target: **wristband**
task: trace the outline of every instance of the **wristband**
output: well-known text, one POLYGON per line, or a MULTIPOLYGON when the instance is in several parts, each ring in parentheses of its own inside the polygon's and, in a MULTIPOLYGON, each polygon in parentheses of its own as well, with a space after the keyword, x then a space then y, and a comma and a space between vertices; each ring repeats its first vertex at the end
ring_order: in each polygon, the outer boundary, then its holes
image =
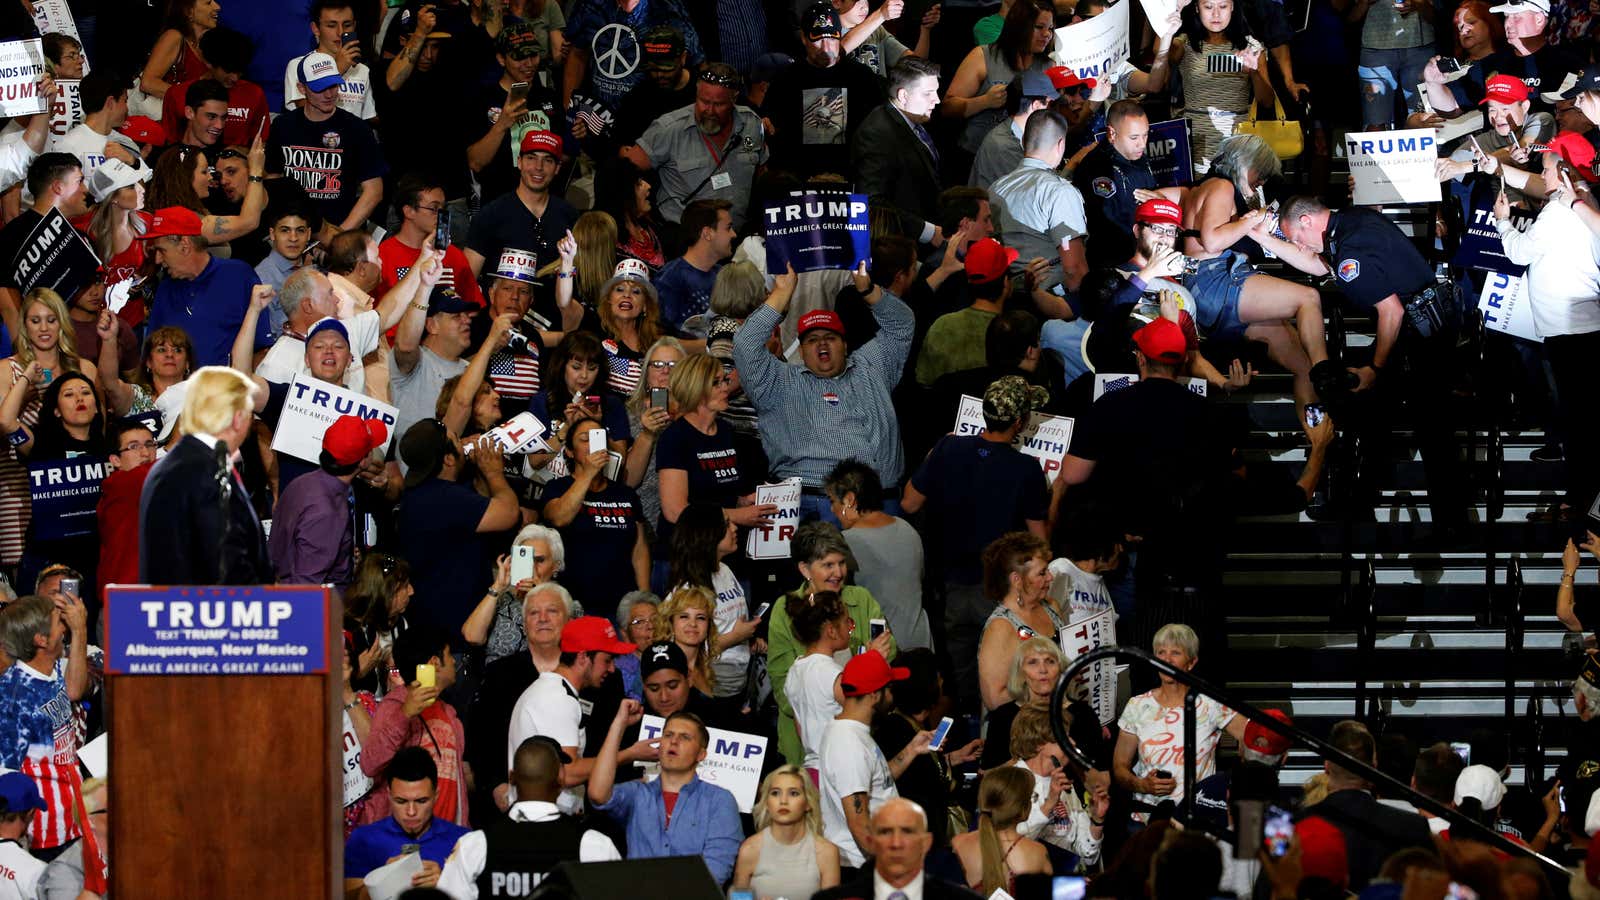
POLYGON ((248 175, 248 183, 264 184, 264 177, 259 175, 248 175))
POLYGON ((27 443, 29 439, 28 433, 22 426, 17 429, 8 436, 8 441, 12 447, 19 447, 27 443))
POLYGON ((558 279, 571 279, 575 277, 575 271, 557 271, 555 274, 558 279))

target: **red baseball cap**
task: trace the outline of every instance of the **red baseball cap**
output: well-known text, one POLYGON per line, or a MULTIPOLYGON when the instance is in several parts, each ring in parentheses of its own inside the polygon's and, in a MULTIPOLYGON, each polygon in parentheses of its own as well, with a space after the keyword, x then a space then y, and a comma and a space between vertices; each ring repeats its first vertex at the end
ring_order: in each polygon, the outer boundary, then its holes
MULTIPOLYGON (((1289 751, 1292 741, 1253 720, 1247 723, 1243 743, 1246 748, 1258 753, 1271 756, 1279 756, 1289 751)), ((1286 725, 1293 726, 1292 720, 1283 710, 1266 710, 1267 715, 1286 725)))
POLYGON ((833 310, 818 309, 807 313, 800 318, 798 325, 798 336, 802 337, 812 330, 823 329, 831 331, 843 336, 845 331, 841 317, 833 310))
POLYGON ((969 282, 979 284, 993 282, 1003 277, 1011 264, 1019 257, 1017 249, 1006 247, 993 238, 985 238, 974 243, 968 247, 964 263, 966 274, 969 282))
POLYGON ((1583 135, 1573 132, 1562 132, 1548 143, 1549 152, 1555 153, 1565 162, 1571 166, 1584 181, 1592 183, 1597 180, 1593 167, 1596 156, 1596 150, 1583 135))
POLYGON ((1152 224, 1170 224, 1181 227, 1182 223, 1182 211, 1179 205, 1167 199, 1158 198, 1143 202, 1136 210, 1135 221, 1139 223, 1152 224))
POLYGON ((157 121, 145 116, 132 116, 117 130, 140 144, 164 145, 168 142, 165 130, 157 121))
POLYGON ((1507 104, 1521 102, 1527 100, 1529 96, 1529 90, 1525 82, 1512 76, 1506 75, 1495 75, 1486 80, 1486 95, 1479 105, 1484 105, 1491 101, 1507 104))
POLYGON ((176 236, 199 236, 202 232, 202 222, 198 213, 183 207, 167 207, 156 211, 149 221, 148 228, 143 234, 138 236, 140 240, 152 240, 163 237, 176 236))
POLYGON ((557 161, 561 160, 563 155, 561 138, 549 130, 536 130, 525 133, 520 144, 520 153, 525 154, 533 152, 546 152, 553 156, 557 161))
POLYGON ((1157 318, 1135 331, 1133 338, 1135 343, 1141 353, 1150 360, 1167 363, 1181 362, 1185 358, 1187 346, 1181 327, 1165 318, 1157 318))
POLYGON ((906 680, 912 674, 908 668, 890 666, 877 650, 869 649, 849 659, 841 677, 841 690, 846 697, 862 696, 879 690, 892 682, 906 680))
POLYGON ((584 616, 568 622, 561 633, 560 648, 563 653, 576 653, 596 651, 610 653, 614 655, 632 654, 638 645, 621 641, 617 636, 615 629, 609 620, 596 616, 584 616))
POLYGON ((1096 85, 1096 78, 1080 78, 1070 69, 1064 66, 1055 66, 1047 69, 1045 74, 1049 77, 1053 86, 1058 90, 1062 90, 1074 87, 1087 87, 1091 89, 1096 85))
POLYGON ((388 436, 388 428, 382 421, 346 415, 338 418, 328 428, 324 435, 322 445, 324 451, 340 466, 350 466, 364 458, 373 450, 381 446, 388 436))
POLYGON ((1349 871, 1346 841, 1341 831, 1327 820, 1314 816, 1300 820, 1296 825, 1296 832, 1300 840, 1302 851, 1302 869, 1305 876, 1322 878, 1342 889, 1348 882, 1349 871))

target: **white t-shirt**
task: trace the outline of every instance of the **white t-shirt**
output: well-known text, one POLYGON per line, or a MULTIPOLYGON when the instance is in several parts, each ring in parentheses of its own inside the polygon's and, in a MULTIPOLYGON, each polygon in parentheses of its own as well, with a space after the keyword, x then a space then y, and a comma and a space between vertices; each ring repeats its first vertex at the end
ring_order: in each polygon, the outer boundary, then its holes
POLYGON ((812 653, 802 657, 793 664, 785 680, 784 692, 794 712, 794 718, 805 752, 804 767, 818 768, 821 739, 829 724, 842 711, 834 696, 834 685, 843 670, 830 654, 812 653))
MULTIPOLYGON (((576 747, 575 757, 581 757, 585 748, 584 719, 588 716, 589 704, 579 698, 577 690, 561 675, 554 671, 541 674, 520 696, 513 709, 508 731, 507 761, 514 759, 517 748, 529 737, 547 736, 563 747, 576 747)), ((557 804, 565 813, 580 815, 583 809, 583 785, 564 790, 557 804)))
POLYGON ((1091 830, 1092 821, 1073 790, 1067 790, 1049 814, 1044 813, 1043 806, 1050 797, 1051 777, 1039 775, 1031 770, 1024 761, 1018 760, 1013 764, 1027 772, 1035 779, 1027 820, 1017 828, 1020 835, 1062 848, 1080 856, 1084 862, 1092 865, 1098 857, 1102 841, 1093 837, 1091 830))
MULTIPOLYGON (((377 113, 371 89, 370 70, 365 63, 355 63, 341 75, 345 82, 339 90, 338 103, 340 108, 364 120, 376 118, 377 113)), ((303 101, 304 97, 300 90, 299 73, 300 56, 292 59, 287 64, 284 79, 284 112, 291 110, 294 102, 303 101)))
POLYGON ((47 864, 34 857, 13 840, 0 841, 0 900, 35 900, 38 896, 38 884, 47 864))
MULTIPOLYGON (((343 385, 353 391, 364 392, 365 376, 362 358, 378 348, 381 336, 381 321, 376 310, 368 310, 341 321, 348 333, 352 359, 344 375, 343 385)), ((305 363, 305 341, 285 333, 269 349, 256 369, 256 374, 270 382, 289 383, 297 375, 310 375, 309 369, 305 363)))
MULTIPOLYGON (((728 566, 720 563, 712 581, 712 588, 716 595, 714 621, 719 634, 727 634, 740 620, 749 618, 748 601, 741 584, 728 566)), ((712 667, 717 679, 715 693, 719 698, 743 693, 746 687, 750 657, 749 641, 722 648, 712 667)))
MULTIPOLYGON (((1095 649, 1116 645, 1116 613, 1102 575, 1084 572, 1069 560, 1062 558, 1051 562, 1047 568, 1053 577, 1049 593, 1050 600, 1069 625, 1059 638, 1068 662, 1095 649)), ((1072 689, 1072 698, 1083 700, 1095 709, 1102 725, 1110 725, 1116 718, 1116 666, 1113 660, 1104 660, 1094 665, 1072 689)))
POLYGON ((888 801, 899 796, 887 759, 872 737, 868 725, 849 719, 833 719, 823 734, 819 760, 822 813, 824 836, 840 849, 842 864, 852 867, 862 867, 865 858, 848 827, 843 805, 845 798, 857 793, 867 793, 869 816, 888 801))
MULTIPOLYGON (((389 367, 391 375, 391 403, 399 409, 394 434, 402 435, 417 421, 433 417, 440 389, 447 380, 464 372, 468 366, 467 359, 445 360, 424 345, 419 347, 417 363, 409 372, 404 371, 395 357, 395 348, 390 349, 389 367)), ((399 463, 403 472, 408 468, 402 458, 399 463)))
MULTIPOLYGON (((1178 803, 1184 795, 1183 770, 1184 766, 1183 721, 1183 706, 1162 707, 1151 691, 1131 698, 1119 719, 1117 728, 1136 737, 1138 746, 1132 769, 1134 776, 1142 778, 1157 768, 1168 772, 1177 782, 1173 793, 1164 797, 1137 793, 1134 798, 1152 806, 1168 798, 1178 803)), ((1202 780, 1215 773, 1215 752, 1222 730, 1234 719, 1235 713, 1209 697, 1201 696, 1196 700, 1196 779, 1202 780)), ((1147 817, 1144 813, 1133 813, 1135 820, 1143 822, 1147 817)))
POLYGON ((80 123, 60 137, 51 137, 46 147, 47 152, 62 152, 71 153, 79 159, 85 179, 106 160, 105 148, 107 143, 114 140, 128 149, 138 159, 140 150, 133 140, 114 130, 110 135, 103 135, 95 131, 85 123, 80 123))

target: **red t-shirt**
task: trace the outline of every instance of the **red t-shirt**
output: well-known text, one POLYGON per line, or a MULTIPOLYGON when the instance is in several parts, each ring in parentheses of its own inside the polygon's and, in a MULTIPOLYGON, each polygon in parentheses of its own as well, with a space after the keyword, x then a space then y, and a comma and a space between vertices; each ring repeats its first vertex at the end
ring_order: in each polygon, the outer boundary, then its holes
MULTIPOLYGON (((382 267, 381 284, 375 292, 375 299, 379 299, 403 279, 420 254, 420 248, 412 248, 399 241, 397 237, 389 237, 379 244, 379 254, 382 267)), ((481 306, 485 306, 485 301, 464 252, 452 243, 446 249, 443 260, 445 268, 440 280, 440 285, 454 288, 463 299, 481 306)), ((419 298, 419 302, 425 302, 425 298, 419 298)))
MULTIPOLYGON (((228 114, 223 134, 223 144, 248 148, 256 135, 256 129, 269 120, 269 110, 264 91, 255 83, 240 79, 230 91, 228 103, 228 114)), ((170 143, 181 143, 187 125, 185 110, 186 92, 192 81, 187 81, 170 87, 162 100, 162 124, 170 143)), ((270 124, 263 134, 263 140, 270 130, 270 124)))
POLYGON ((97 577, 100 584, 139 584, 139 530, 137 526, 142 488, 153 464, 145 464, 131 470, 120 470, 109 473, 101 485, 101 495, 96 508, 96 515, 100 536, 100 548, 97 577))
POLYGON ((662 791, 666 821, 663 825, 669 825, 671 817, 674 811, 676 803, 679 797, 679 792, 670 792, 662 791))

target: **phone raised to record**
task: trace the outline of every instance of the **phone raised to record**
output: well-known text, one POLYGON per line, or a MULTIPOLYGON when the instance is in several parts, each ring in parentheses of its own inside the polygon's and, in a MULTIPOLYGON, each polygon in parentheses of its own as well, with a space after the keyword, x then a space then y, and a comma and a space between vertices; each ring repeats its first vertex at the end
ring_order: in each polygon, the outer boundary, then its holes
POLYGON ((67 594, 76 597, 80 596, 81 582, 79 578, 62 577, 59 581, 59 589, 61 593, 67 594))
POLYGON ((1311 428, 1316 428, 1322 422, 1326 414, 1325 409, 1320 403, 1311 403, 1306 405, 1305 410, 1305 415, 1306 425, 1311 428))
POLYGON ((435 249, 441 252, 450 245, 450 214, 449 209, 441 206, 436 215, 435 249))
POLYGON ((529 93, 530 85, 528 82, 517 82, 512 84, 508 90, 507 97, 507 105, 520 101, 525 101, 529 93))
POLYGON ((651 388, 649 396, 650 407, 664 410, 669 407, 669 392, 667 388, 651 388))
POLYGON ((591 454, 603 451, 607 448, 607 436, 605 428, 592 429, 587 433, 588 441, 588 452, 591 454))
POLYGON ((436 670, 434 666, 430 664, 423 663, 416 666, 416 682, 421 687, 433 687, 436 683, 436 670))
POLYGON ((1460 742, 1451 742, 1450 747, 1461 760, 1464 766, 1471 766, 1471 747, 1470 743, 1460 742))
POLYGON ((869 640, 875 640, 887 630, 887 623, 885 619, 879 618, 874 618, 869 620, 869 640))
POLYGON ((936 727, 929 744, 930 749, 936 751, 941 750, 953 724, 953 718, 944 716, 936 727))
POLYGON ((1086 895, 1086 879, 1081 876, 1052 876, 1051 900, 1082 900, 1086 895))
POLYGON ((535 550, 533 546, 526 544, 521 544, 513 548, 509 578, 511 585, 515 585, 534 576, 535 550))
POLYGON ((1263 843, 1272 858, 1281 858, 1287 854, 1295 834, 1295 827, 1290 812, 1273 807, 1263 823, 1263 843))

